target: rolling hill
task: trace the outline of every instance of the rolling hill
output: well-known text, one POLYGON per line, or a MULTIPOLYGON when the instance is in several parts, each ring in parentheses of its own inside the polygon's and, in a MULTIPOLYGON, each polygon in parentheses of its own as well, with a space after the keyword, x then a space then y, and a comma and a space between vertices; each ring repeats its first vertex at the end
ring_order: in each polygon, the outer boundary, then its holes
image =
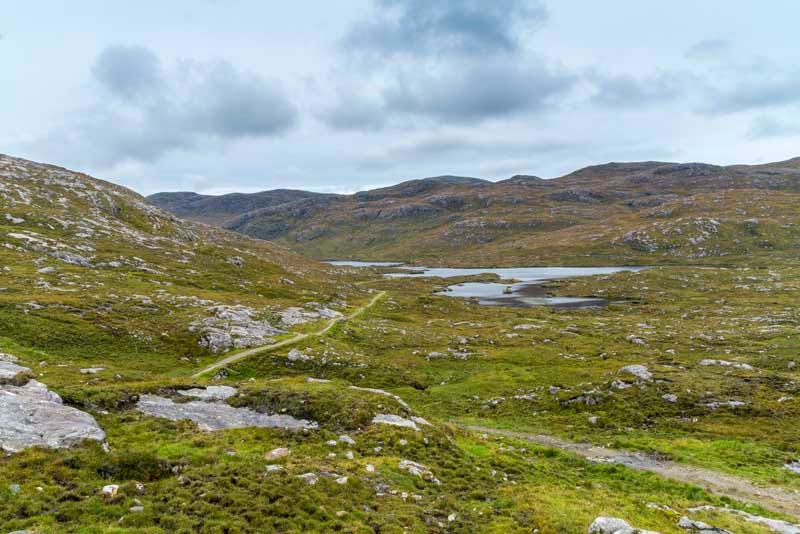
POLYGON ((447 176, 408 181, 389 187, 347 195, 325 195, 277 190, 248 195, 202 196, 189 193, 159 193, 148 198, 152 203, 189 219, 210 223, 253 237, 277 242, 305 255, 319 259, 359 259, 417 261, 432 264, 477 264, 481 265, 631 263, 729 262, 744 258, 796 254, 800 248, 800 228, 796 206, 800 200, 800 157, 786 161, 755 166, 657 162, 613 163, 588 167, 553 180, 523 175, 492 183, 481 179, 447 176), (457 251, 458 258, 446 254, 457 251))

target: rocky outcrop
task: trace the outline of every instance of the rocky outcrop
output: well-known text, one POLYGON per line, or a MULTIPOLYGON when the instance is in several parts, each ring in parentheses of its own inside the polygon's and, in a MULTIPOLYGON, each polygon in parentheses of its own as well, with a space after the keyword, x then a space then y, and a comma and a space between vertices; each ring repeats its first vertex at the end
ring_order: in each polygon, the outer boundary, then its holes
POLYGON ((318 423, 302 419, 297 419, 288 415, 270 415, 257 412, 247 408, 235 408, 227 404, 220 402, 193 401, 181 403, 176 403, 171 399, 154 395, 143 395, 137 404, 137 409, 147 415, 164 418, 175 421, 182 420, 190 420, 197 424, 200 430, 211 431, 235 428, 255 427, 278 428, 289 430, 317 429, 318 423))
POLYGON ((58 394, 52 392, 42 383, 26 377, 32 374, 29 369, 7 361, 13 358, 4 358, 0 363, 0 378, 4 378, 0 387, 0 448, 8 452, 15 452, 32 447, 60 448, 71 447, 85 440, 105 441, 106 435, 91 415, 71 407, 65 406, 58 394))
POLYGON ((658 534, 657 532, 635 528, 622 519, 611 517, 606 517, 602 516, 596 518, 588 529, 588 534, 658 534))
POLYGON ((208 308, 212 316, 194 321, 188 329, 192 332, 198 332, 201 336, 199 342, 200 346, 207 348, 213 353, 223 352, 233 348, 243 348, 271 343, 271 336, 283 333, 281 329, 274 327, 268 321, 255 318, 259 314, 253 309, 242 305, 232 306, 219 305, 208 308))
POLYGON ((688 509, 689 512, 710 511, 724 512, 736 515, 748 522, 762 525, 779 534, 800 534, 800 525, 790 523, 786 521, 769 518, 730 508, 725 508, 708 505, 688 509))
POLYGON ((237 389, 229 386, 209 386, 205 388, 193 388, 186 390, 178 390, 177 393, 184 396, 196 398, 203 401, 218 400, 224 400, 237 394, 237 389))
POLYGON ((384 424, 412 429, 419 432, 419 425, 423 425, 430 426, 430 424, 424 419, 420 417, 411 417, 409 420, 400 416, 391 414, 376 414, 372 420, 372 423, 379 424, 384 424))
POLYGON ((732 532, 721 528, 715 527, 701 521, 694 520, 684 516, 678 521, 678 526, 690 532, 698 534, 733 534, 732 532))
POLYGON ((283 311, 278 313, 283 324, 287 326, 292 326, 311 322, 322 319, 332 319, 343 315, 339 312, 329 308, 320 306, 314 309, 306 309, 298 307, 291 307, 287 308, 283 311))

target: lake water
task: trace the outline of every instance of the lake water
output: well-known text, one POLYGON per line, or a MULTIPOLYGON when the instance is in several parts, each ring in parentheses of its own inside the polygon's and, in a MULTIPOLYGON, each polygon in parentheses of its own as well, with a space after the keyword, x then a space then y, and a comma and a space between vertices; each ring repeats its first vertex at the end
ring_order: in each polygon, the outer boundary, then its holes
POLYGON ((451 285, 437 294, 446 296, 475 299, 479 304, 524 307, 536 306, 573 307, 599 307, 607 305, 608 301, 602 298, 576 297, 548 297, 545 289, 539 284, 549 280, 587 276, 608 275, 624 271, 640 271, 645 267, 530 267, 508 268, 435 268, 406 266, 397 262, 371 262, 339 261, 330 263, 336 265, 360 267, 395 267, 410 271, 387 273, 386 277, 433 277, 448 278, 477 275, 490 273, 498 275, 502 279, 515 281, 507 284, 492 282, 470 282, 451 285))

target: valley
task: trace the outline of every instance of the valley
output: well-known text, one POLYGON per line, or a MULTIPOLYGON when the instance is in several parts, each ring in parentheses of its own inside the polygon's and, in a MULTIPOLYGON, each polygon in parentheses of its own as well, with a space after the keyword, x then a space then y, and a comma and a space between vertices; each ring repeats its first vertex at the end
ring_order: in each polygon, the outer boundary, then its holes
MULTIPOLYGON (((0 523, 6 531, 113 533, 205 532, 585 532, 601 517, 616 517, 649 532, 686 533, 684 518, 735 533, 800 532, 800 437, 799 266, 798 262, 797 160, 753 168, 685 167, 667 174, 661 164, 601 167, 549 182, 519 177, 498 186, 449 179, 397 188, 427 195, 460 192, 472 199, 487 192, 479 210, 460 215, 517 221, 481 243, 470 239, 441 253, 443 227, 395 217, 395 235, 359 242, 374 222, 372 218, 345 238, 333 220, 331 236, 305 242, 294 238, 326 215, 315 212, 273 243, 184 219, 153 206, 131 190, 64 169, 2 155, 0 169, 0 400, 15 398, 21 414, 5 413, 0 433, 0 523), (411 276, 391 276, 401 265, 352 266, 353 262, 321 263, 296 252, 317 258, 356 258, 441 267, 639 265, 647 269, 556 271, 536 286, 542 298, 602 299, 604 306, 583 307, 483 305, 442 292, 456 284, 525 282, 525 272, 430 271, 411 276), (87 425, 78 437, 25 414, 60 414, 66 411, 87 425), (583 202, 566 189, 600 187, 632 191, 612 201, 583 202), (550 231, 520 231, 520 224, 547 212, 555 217, 550 231), (623 202, 661 195, 677 191, 657 207, 623 208, 623 202), (490 200, 522 187, 541 191, 516 203, 490 200)), ((390 204, 394 191, 323 201, 390 204)), ((279 204, 288 222, 298 223, 287 204, 310 201, 289 193, 279 204)), ((213 223, 228 227, 229 211, 210 211, 213 223)))

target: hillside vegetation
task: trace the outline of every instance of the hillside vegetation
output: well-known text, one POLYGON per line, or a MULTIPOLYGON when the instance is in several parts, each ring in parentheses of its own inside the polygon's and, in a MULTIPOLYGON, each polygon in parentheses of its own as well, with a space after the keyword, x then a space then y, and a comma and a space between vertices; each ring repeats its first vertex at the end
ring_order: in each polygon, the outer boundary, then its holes
MULTIPOLYGON (((0 155, 0 448, 0 528, 5 532, 114 534, 287 532, 418 533, 580 533, 612 516, 660 534, 687 533, 686 520, 712 524, 718 533, 757 534, 798 531, 800 477, 794 469, 800 459, 798 354, 800 269, 792 256, 791 190, 754 189, 695 192, 683 208, 685 220, 707 216, 719 226, 699 245, 728 247, 729 218, 763 213, 748 231, 753 239, 772 239, 773 247, 759 247, 770 267, 671 266, 545 284, 550 295, 607 297, 613 304, 600 309, 516 308, 486 307, 436 294, 447 282, 428 278, 387 278, 377 269, 338 268, 306 259, 275 244, 174 217, 125 188, 60 168, 0 155), (647 471, 591 446, 613 447, 651 466, 665 462, 697 475, 688 479, 647 471), (607 455, 575 455, 572 441, 607 455), (712 212, 698 211, 701 201, 720 208, 712 212)), ((400 188, 472 192, 504 186, 445 176, 400 188)), ((391 187, 362 202, 388 202, 398 190, 391 187)), ((549 234, 569 246, 566 227, 549 234)), ((506 250, 503 262, 523 259, 506 250)), ((332 196, 326 202, 357 202, 332 196)), ((618 208, 599 202, 599 211, 618 208)))
POLYGON ((395 186, 347 195, 325 195, 295 192, 290 200, 285 191, 268 191, 251 195, 200 196, 183 193, 159 193, 149 200, 184 217, 221 226, 247 235, 280 243, 307 256, 323 259, 401 260, 413 263, 486 266, 692 263, 728 264, 743 260, 762 262, 775 257, 795 257, 800 251, 800 157, 783 162, 753 166, 740 165, 724 167, 697 163, 683 164, 657 162, 617 163, 588 167, 557 179, 545 180, 532 176, 518 176, 495 183, 474 178, 442 177, 408 181, 395 186))

